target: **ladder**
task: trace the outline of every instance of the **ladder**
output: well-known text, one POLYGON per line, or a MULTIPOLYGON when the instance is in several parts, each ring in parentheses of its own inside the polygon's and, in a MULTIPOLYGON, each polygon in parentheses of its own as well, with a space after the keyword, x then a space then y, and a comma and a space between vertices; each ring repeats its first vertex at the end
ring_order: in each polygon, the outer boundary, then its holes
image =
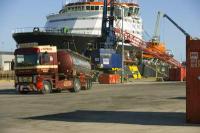
POLYGON ((182 64, 178 61, 172 57, 172 56, 165 52, 166 53, 161 53, 157 51, 154 51, 147 49, 147 43, 143 40, 137 37, 131 33, 127 32, 128 31, 123 31, 123 33, 122 35, 122 30, 119 28, 114 28, 114 30, 116 37, 121 39, 122 37, 123 36, 125 41, 132 45, 132 46, 136 47, 144 52, 149 54, 153 56, 155 58, 167 63, 168 64, 174 67, 180 68, 181 66, 182 68, 182 64))

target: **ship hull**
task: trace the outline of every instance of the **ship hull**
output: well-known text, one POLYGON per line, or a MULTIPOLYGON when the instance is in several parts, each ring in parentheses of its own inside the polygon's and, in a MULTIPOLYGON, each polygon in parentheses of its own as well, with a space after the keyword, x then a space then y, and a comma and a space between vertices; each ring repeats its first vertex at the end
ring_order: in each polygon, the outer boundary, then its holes
POLYGON ((89 47, 89 45, 96 48, 99 48, 99 46, 98 42, 102 41, 100 36, 91 35, 87 35, 69 34, 60 34, 56 33, 40 32, 26 32, 24 33, 15 33, 14 32, 13 37, 17 43, 18 44, 34 43, 38 43, 38 45, 52 45, 57 46, 58 49, 70 49, 77 52, 82 53, 89 47))

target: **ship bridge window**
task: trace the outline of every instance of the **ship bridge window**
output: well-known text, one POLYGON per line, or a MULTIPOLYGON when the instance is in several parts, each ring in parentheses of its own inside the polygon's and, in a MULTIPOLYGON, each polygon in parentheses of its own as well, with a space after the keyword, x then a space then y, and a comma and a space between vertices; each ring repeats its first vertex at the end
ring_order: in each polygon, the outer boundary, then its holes
POLYGON ((81 6, 81 9, 84 10, 85 10, 85 6, 81 6))
POLYGON ((131 6, 129 9, 129 14, 131 14, 132 15, 134 10, 133 6, 132 8, 131 6))
POLYGON ((77 11, 78 9, 77 5, 75 8, 74 6, 74 10, 77 11))
POLYGON ((129 9, 128 8, 124 8, 124 15, 125 17, 129 15, 129 9))
POLYGON ((139 8, 136 8, 134 13, 136 16, 139 12, 139 8))
POLYGON ((95 10, 95 7, 93 6, 91 6, 91 10, 95 10))
POLYGON ((90 10, 90 6, 86 6, 86 10, 90 10))
POLYGON ((95 10, 99 10, 99 6, 95 6, 95 10))
POLYGON ((81 7, 79 5, 77 8, 78 11, 81 11, 81 7))

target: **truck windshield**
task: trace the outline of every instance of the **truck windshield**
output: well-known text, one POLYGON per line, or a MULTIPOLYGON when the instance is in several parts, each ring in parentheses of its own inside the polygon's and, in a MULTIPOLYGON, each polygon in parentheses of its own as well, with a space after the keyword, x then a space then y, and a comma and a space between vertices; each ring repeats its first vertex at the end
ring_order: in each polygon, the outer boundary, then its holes
POLYGON ((25 55, 16 55, 16 66, 34 66, 38 64, 39 64, 39 62, 38 55, 36 54, 27 54, 25 55))

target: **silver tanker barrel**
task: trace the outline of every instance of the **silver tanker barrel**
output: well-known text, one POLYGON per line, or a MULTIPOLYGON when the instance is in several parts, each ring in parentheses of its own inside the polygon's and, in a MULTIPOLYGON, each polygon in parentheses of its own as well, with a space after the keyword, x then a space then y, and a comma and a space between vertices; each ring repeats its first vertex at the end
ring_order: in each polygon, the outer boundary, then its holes
POLYGON ((92 75, 90 59, 83 56, 77 53, 70 50, 59 50, 57 55, 58 57, 58 72, 61 73, 62 73, 68 76, 72 76, 81 74, 85 74, 86 76, 90 76, 92 75))

